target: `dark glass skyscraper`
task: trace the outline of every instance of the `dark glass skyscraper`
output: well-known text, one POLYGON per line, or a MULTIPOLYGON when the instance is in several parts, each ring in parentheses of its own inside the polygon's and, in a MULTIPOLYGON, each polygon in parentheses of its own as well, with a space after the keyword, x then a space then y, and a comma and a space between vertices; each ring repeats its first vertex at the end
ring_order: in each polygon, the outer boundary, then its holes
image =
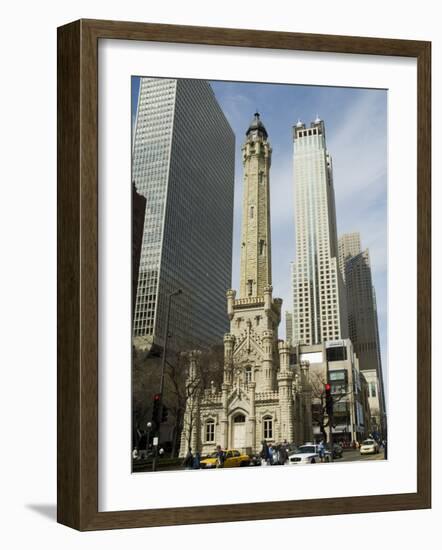
POLYGON ((231 285, 235 138, 232 130, 217 101, 209 83, 202 80, 141 78, 136 121, 133 142, 133 178, 138 192, 146 197, 147 201, 133 328, 134 345, 148 349, 162 345, 168 294, 179 288, 184 292, 173 301, 170 321, 171 345, 180 349, 221 343, 228 326, 225 309, 225 292, 231 285))

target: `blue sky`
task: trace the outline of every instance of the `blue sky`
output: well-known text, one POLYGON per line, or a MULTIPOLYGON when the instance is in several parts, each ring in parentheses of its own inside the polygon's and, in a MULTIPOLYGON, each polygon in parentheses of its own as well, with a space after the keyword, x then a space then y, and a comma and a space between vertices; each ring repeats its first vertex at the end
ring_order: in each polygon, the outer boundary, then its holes
MULTIPOLYGON (((369 248, 374 284, 376 290, 382 357, 385 373, 387 368, 387 137, 387 91, 383 90, 253 83, 225 82, 211 82, 214 93, 236 136, 235 196, 232 288, 238 288, 239 274, 239 252, 242 194, 242 177, 241 146, 254 112, 258 110, 266 127, 273 151, 270 178, 271 195, 272 269, 274 296, 283 298, 283 316, 286 308, 291 309, 290 264, 295 258, 295 242, 292 127, 299 119, 308 124, 318 116, 324 120, 326 129, 327 147, 333 159, 338 234, 357 231, 361 234, 362 248, 369 248)), ((134 77, 132 91, 132 116, 135 114, 139 82, 134 77)), ((284 316, 280 331, 280 338, 285 336, 284 316)))

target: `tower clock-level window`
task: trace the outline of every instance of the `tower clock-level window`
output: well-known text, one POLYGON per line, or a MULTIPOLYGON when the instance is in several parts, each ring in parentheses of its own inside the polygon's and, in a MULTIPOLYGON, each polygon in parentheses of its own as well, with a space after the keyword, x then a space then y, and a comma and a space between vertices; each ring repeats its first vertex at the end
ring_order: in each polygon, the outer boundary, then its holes
POLYGON ((271 416, 268 415, 263 418, 263 423, 264 439, 273 439, 273 420, 271 416))
POLYGON ((206 422, 206 428, 205 432, 206 438, 206 442, 214 442, 215 440, 215 423, 213 419, 211 419, 206 422))

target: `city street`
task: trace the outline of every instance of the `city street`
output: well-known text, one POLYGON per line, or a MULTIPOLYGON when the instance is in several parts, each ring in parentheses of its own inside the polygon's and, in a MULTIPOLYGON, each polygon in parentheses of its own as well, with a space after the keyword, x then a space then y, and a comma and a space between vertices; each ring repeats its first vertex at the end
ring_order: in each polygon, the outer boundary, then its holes
MULTIPOLYGON (((361 455, 359 450, 355 449, 351 449, 343 452, 342 458, 335 459, 334 462, 340 463, 345 462, 376 460, 384 460, 384 450, 381 448, 378 454, 361 455)), ((185 468, 182 463, 182 459, 159 459, 157 465, 157 471, 162 471, 181 470, 185 468)), ((150 460, 142 460, 133 462, 133 473, 152 471, 152 464, 150 460)), ((289 467, 289 464, 285 465, 289 467)))
POLYGON ((344 451, 342 459, 336 459, 335 461, 339 462, 343 462, 371 460, 384 460, 384 450, 380 449, 378 454, 373 454, 361 455, 359 450, 355 449, 344 451))

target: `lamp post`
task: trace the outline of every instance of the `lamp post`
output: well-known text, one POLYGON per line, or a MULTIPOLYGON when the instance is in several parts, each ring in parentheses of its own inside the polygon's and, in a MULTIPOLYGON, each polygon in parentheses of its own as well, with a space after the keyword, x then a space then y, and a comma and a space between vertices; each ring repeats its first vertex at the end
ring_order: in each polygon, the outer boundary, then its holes
POLYGON ((146 457, 148 457, 149 449, 150 432, 152 427, 152 423, 149 421, 146 426, 147 426, 146 449, 146 457))
MULTIPOLYGON (((158 445, 160 442, 160 433, 161 425, 162 409, 163 399, 164 381, 166 360, 167 350, 167 345, 169 329, 169 323, 171 304, 171 300, 173 296, 177 296, 182 294, 182 289, 177 289, 167 295, 167 307, 165 323, 165 328, 163 342, 163 352, 161 365, 161 369, 160 388, 159 393, 160 397, 159 402, 159 417, 158 424, 156 427, 156 436, 158 440, 158 445)), ((157 446, 155 446, 153 459, 152 466, 152 471, 156 471, 157 451, 157 446)))

